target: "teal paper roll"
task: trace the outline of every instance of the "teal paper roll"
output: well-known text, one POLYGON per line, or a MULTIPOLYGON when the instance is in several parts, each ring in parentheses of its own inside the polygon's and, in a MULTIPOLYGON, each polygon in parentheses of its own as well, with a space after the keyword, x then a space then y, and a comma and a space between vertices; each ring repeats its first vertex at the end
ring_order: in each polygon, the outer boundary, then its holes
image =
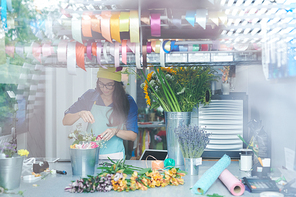
POLYGON ((221 159, 214 164, 214 166, 213 166, 205 172, 202 176, 195 184, 192 188, 191 191, 193 194, 205 194, 207 191, 212 185, 223 171, 230 165, 231 161, 230 157, 229 156, 225 154, 221 159))

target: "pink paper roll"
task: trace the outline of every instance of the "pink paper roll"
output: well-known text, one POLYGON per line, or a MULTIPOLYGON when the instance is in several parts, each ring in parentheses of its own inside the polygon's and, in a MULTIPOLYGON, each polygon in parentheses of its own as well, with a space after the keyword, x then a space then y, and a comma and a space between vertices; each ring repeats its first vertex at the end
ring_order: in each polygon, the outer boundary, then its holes
POLYGON ((222 182, 228 189, 230 191, 232 195, 236 196, 240 196, 244 193, 245 189, 245 187, 243 183, 241 182, 232 174, 226 169, 220 174, 219 178, 222 182))

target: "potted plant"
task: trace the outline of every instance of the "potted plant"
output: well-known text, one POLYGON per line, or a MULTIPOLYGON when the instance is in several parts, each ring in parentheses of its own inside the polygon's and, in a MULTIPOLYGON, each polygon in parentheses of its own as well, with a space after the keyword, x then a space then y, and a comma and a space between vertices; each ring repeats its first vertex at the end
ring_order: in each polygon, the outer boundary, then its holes
POLYGON ((199 165, 203 164, 202 163, 202 159, 201 156, 209 142, 209 136, 212 135, 200 127, 195 125, 196 126, 186 125, 180 124, 174 131, 177 139, 180 145, 180 147, 182 154, 184 158, 185 170, 186 171, 191 175, 197 175, 199 170, 199 165))
POLYGON ((24 157, 24 156, 28 156, 29 152, 25 149, 21 149, 17 151, 17 147, 16 144, 8 142, 4 142, 2 146, 0 146, 0 187, 2 187, 9 190, 14 189, 19 187, 20 183, 21 176, 24 157))

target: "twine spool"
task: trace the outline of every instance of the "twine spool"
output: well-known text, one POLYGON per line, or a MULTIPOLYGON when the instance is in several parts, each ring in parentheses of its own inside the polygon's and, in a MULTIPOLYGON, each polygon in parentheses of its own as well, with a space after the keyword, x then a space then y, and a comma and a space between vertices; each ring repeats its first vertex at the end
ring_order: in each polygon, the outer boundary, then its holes
POLYGON ((162 170, 164 167, 164 162, 156 159, 154 156, 150 155, 149 154, 146 158, 146 165, 148 169, 147 161, 148 157, 150 157, 154 159, 155 159, 155 161, 151 161, 151 166, 152 164, 151 169, 154 170, 162 170))

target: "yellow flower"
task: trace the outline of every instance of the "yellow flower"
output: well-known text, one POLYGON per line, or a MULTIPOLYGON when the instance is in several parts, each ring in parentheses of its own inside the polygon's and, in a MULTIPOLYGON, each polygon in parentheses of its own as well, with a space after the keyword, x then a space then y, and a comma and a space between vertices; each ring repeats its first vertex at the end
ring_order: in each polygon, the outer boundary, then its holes
POLYGON ((20 149, 19 151, 18 149, 18 154, 21 156, 28 156, 29 153, 30 152, 25 149, 20 149))

